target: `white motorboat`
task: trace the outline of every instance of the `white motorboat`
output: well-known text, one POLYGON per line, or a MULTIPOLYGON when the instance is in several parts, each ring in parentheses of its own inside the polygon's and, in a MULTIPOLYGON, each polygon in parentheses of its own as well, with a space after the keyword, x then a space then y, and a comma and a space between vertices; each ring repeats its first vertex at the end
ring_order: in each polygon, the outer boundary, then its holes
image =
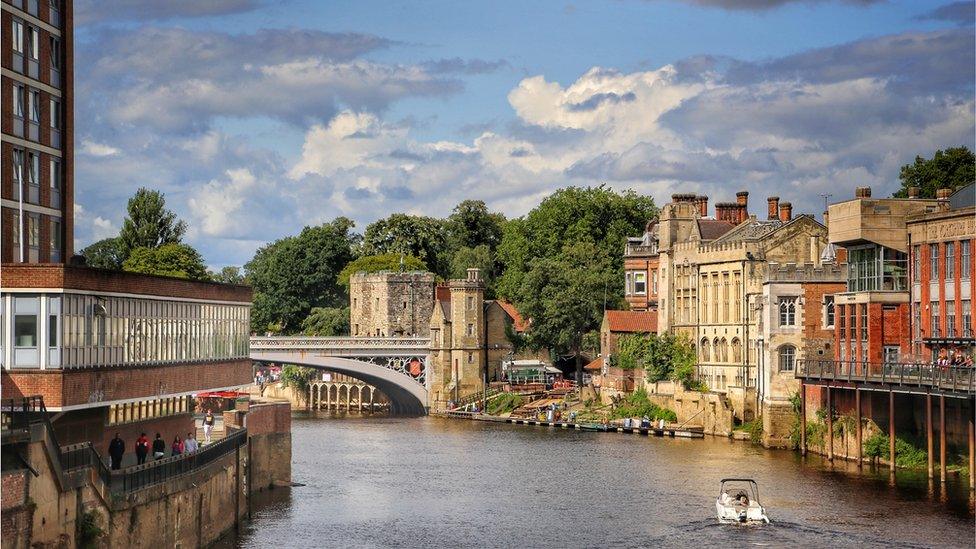
POLYGON ((763 507, 760 502, 757 483, 751 479, 738 479, 731 478, 720 481, 720 493, 716 501, 716 509, 719 523, 730 523, 761 524, 770 522, 763 507))

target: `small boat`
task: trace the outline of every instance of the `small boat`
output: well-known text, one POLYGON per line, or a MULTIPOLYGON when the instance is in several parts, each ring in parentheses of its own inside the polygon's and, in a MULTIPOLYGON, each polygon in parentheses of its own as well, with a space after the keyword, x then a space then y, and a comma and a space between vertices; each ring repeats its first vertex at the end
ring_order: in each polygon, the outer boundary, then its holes
POLYGON ((741 479, 729 478, 721 480, 720 487, 720 493, 716 501, 716 509, 719 522, 725 524, 734 523, 755 524, 770 523, 764 508, 760 503, 757 483, 751 479, 741 479))
POLYGON ((605 425, 597 423, 587 423, 583 424, 579 424, 579 429, 585 431, 600 431, 605 432, 609 430, 609 427, 605 425))

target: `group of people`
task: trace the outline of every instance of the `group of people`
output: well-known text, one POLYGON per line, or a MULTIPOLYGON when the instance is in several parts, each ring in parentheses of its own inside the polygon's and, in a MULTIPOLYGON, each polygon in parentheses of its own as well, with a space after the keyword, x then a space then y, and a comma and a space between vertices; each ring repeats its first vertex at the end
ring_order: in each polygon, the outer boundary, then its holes
POLYGON ((956 349, 952 349, 948 351, 943 350, 939 355, 936 361, 937 366, 945 368, 950 367, 974 367, 974 361, 971 353, 966 352, 956 349))
MULTIPOLYGON (((145 463, 151 451, 154 461, 166 457, 167 444, 158 431, 151 442, 144 431, 135 442, 135 452, 138 466, 145 463)), ((175 456, 194 453, 200 449, 201 444, 195 437, 195 432, 189 431, 183 439, 177 434, 170 445, 170 456, 175 456)), ((109 453, 111 469, 116 470, 120 469, 126 446, 124 440, 120 437, 120 433, 116 432, 115 436, 109 444, 109 453)), ((203 421, 205 444, 211 442, 212 431, 215 421, 213 413, 208 411, 203 421)))

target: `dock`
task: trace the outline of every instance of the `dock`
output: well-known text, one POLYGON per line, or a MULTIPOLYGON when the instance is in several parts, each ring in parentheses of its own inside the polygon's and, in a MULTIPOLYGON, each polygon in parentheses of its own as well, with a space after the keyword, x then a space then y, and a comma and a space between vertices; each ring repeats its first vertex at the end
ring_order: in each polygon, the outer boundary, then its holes
POLYGON ((649 436, 679 438, 705 438, 701 427, 626 427, 610 425, 604 429, 602 425, 576 423, 561 421, 552 422, 528 419, 494 416, 464 411, 449 411, 430 414, 436 416, 479 421, 548 427, 586 431, 591 431, 599 433, 619 433, 649 436))

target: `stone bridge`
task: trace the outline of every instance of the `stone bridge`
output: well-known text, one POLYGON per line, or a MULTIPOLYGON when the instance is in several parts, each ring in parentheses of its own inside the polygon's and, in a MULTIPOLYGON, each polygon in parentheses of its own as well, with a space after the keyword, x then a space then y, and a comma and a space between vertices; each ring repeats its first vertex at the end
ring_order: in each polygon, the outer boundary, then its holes
POLYGON ((391 413, 406 415, 421 415, 426 413, 428 405, 429 338, 407 337, 299 337, 251 337, 250 342, 250 359, 260 362, 300 365, 349 375, 377 388, 390 399, 391 413))

